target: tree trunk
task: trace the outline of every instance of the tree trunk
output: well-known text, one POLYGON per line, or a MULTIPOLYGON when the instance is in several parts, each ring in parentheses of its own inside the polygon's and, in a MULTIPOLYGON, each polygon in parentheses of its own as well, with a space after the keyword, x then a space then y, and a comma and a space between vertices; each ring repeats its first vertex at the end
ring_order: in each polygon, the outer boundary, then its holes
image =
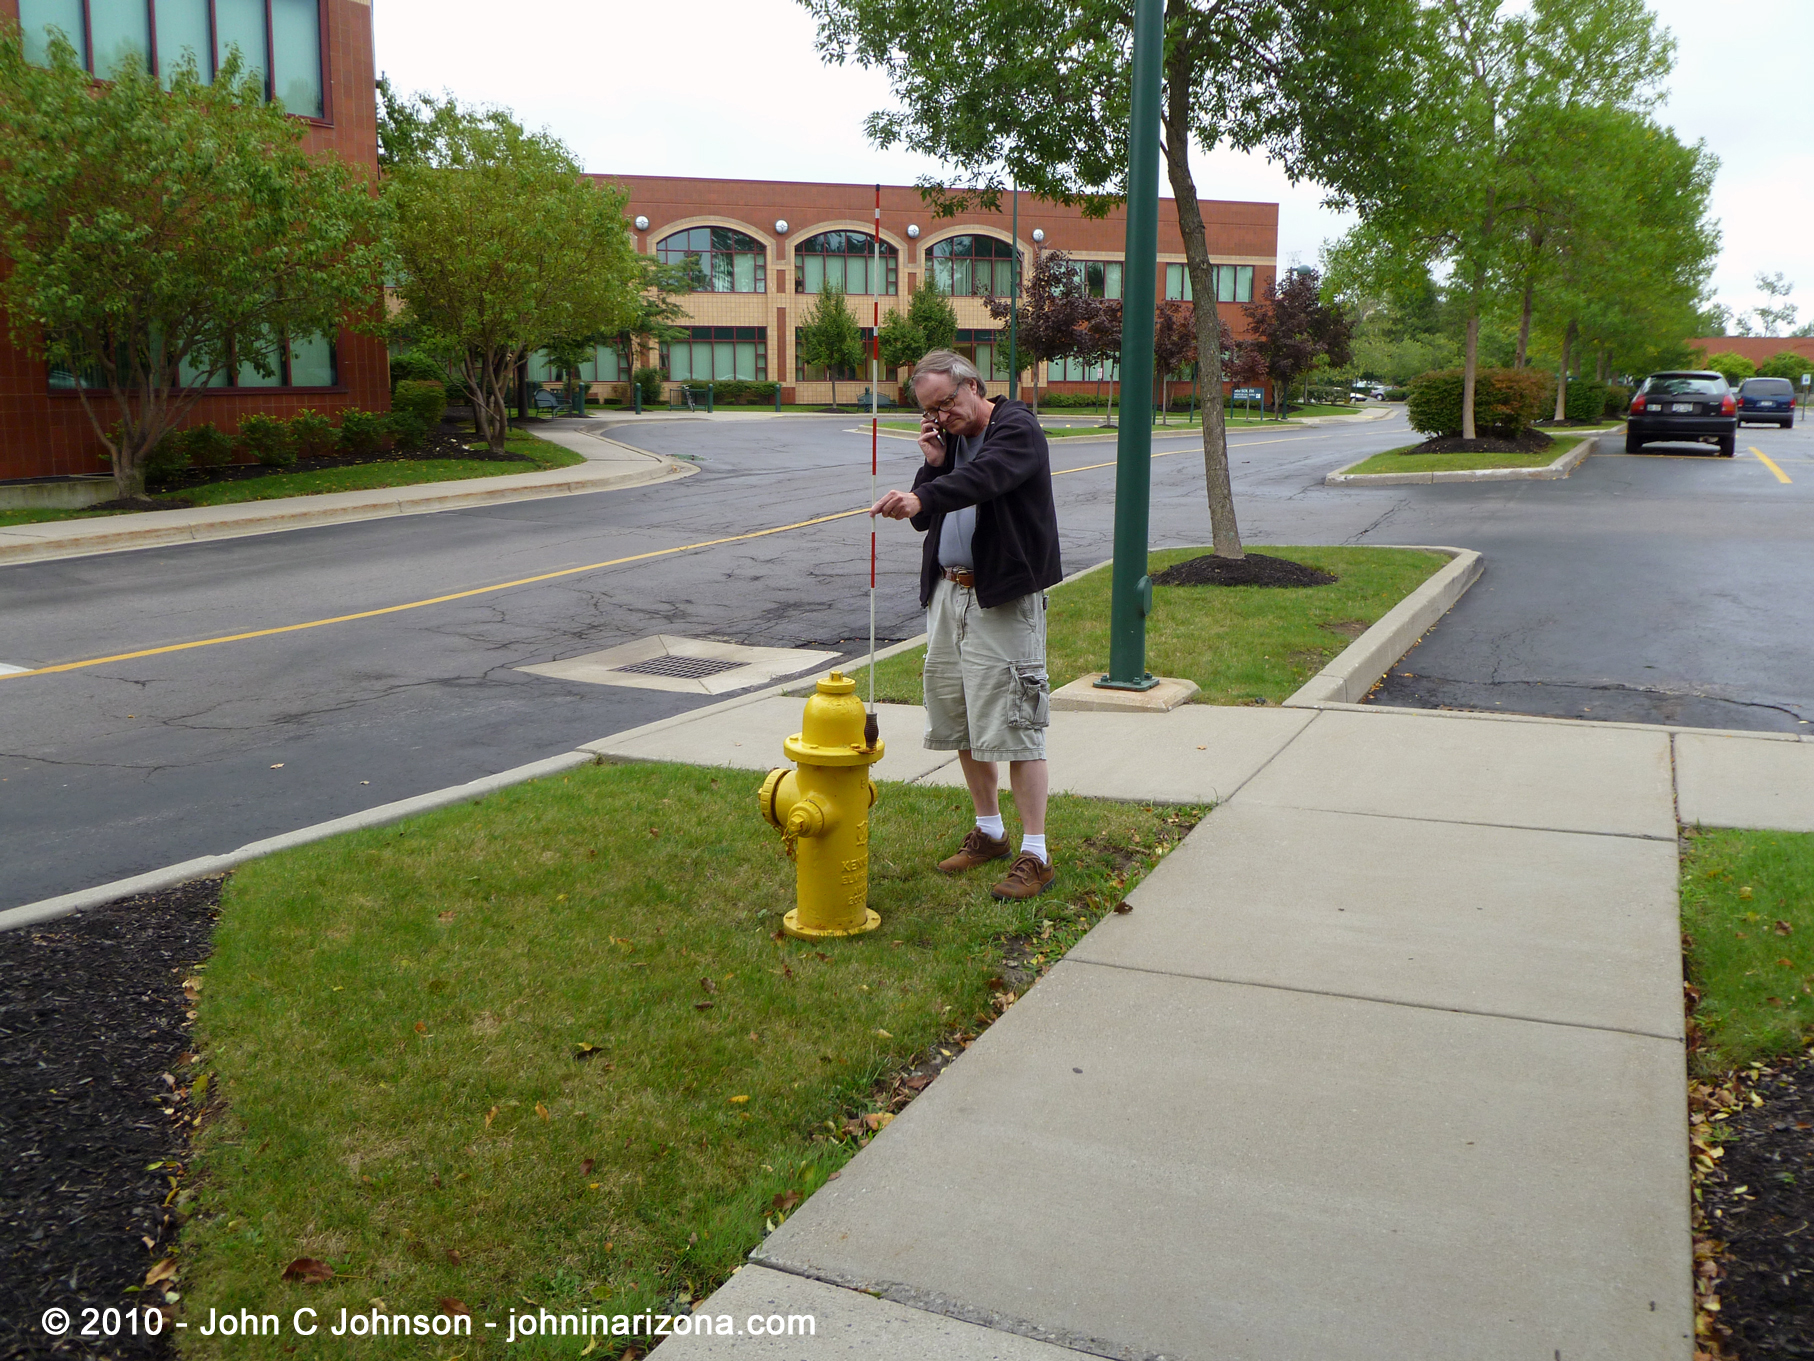
POLYGON ((1577 322, 1571 319, 1563 337, 1559 367, 1553 419, 1559 423, 1566 418, 1566 386, 1569 373, 1570 351, 1578 331, 1577 322))
MULTIPOLYGON (((1244 557, 1232 493, 1226 438, 1226 422, 1222 402, 1221 328, 1203 218, 1188 160, 1191 134, 1190 97, 1196 83, 1186 45, 1179 43, 1167 63, 1167 97, 1164 124, 1166 162, 1195 301, 1193 315, 1197 337, 1196 358, 1203 386, 1203 441, 1205 478, 1214 556, 1235 559, 1244 557)), ((1187 18, 1185 0, 1167 0, 1167 24, 1187 18)))
POLYGON ((1462 438, 1467 441, 1477 439, 1476 414, 1476 396, 1478 369, 1479 314, 1479 287, 1476 279, 1476 287, 1469 293, 1469 313, 1466 326, 1464 358, 1464 379, 1462 409, 1462 438))
POLYGON ((1521 369, 1528 366, 1528 348, 1533 309, 1533 296, 1534 286, 1531 280, 1527 278, 1523 294, 1520 327, 1518 337, 1514 367, 1521 369))

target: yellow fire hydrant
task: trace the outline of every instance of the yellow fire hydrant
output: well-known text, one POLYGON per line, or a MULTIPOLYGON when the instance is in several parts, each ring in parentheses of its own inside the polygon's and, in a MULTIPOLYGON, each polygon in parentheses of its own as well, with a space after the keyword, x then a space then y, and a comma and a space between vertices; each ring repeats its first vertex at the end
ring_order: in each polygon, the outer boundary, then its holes
POLYGON ((782 832, 785 849, 796 862, 797 906, 784 917, 783 930, 792 937, 811 939, 856 935, 877 928, 880 915, 867 907, 869 812, 877 797, 867 768, 883 757, 883 742, 866 740, 864 708, 853 679, 836 672, 821 680, 804 708, 803 731, 784 740, 784 752, 798 764, 796 771, 777 767, 766 777, 758 796, 763 816, 782 832))

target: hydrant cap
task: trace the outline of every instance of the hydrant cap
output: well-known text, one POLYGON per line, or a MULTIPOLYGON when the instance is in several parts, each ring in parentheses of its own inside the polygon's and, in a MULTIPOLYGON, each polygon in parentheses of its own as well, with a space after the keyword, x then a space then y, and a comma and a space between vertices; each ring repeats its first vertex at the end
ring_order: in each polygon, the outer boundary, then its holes
POLYGON ((816 687, 818 693, 826 695, 843 695, 855 693, 856 680, 838 671, 833 671, 829 677, 819 680, 816 687))

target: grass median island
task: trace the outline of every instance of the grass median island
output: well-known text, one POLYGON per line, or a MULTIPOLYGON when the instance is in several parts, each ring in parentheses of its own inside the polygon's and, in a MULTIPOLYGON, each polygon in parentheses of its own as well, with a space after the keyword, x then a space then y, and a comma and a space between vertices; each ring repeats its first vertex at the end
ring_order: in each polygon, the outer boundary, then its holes
MULTIPOLYGON (((243 866, 228 884, 195 1022, 199 1060, 182 1080, 208 1075, 212 1096, 188 1175, 196 1196, 178 1256, 188 1355, 287 1357, 295 1337, 199 1337, 210 1310, 319 1311, 323 1331, 305 1354, 346 1355, 347 1339, 326 1339, 341 1310, 433 1314, 444 1299, 471 1309, 476 1325, 451 1351, 502 1356, 506 1311, 677 1313, 720 1283, 776 1221, 851 1155, 880 1078, 916 1055, 958 1049, 990 1007, 1006 936, 1042 965, 1105 913, 1202 812, 1054 797, 1048 820, 1061 875, 1056 890, 1026 905, 992 901, 989 871, 952 879, 932 868, 971 820, 964 792, 884 783, 873 819, 871 900, 884 925, 865 937, 818 946, 776 937, 781 913, 793 905, 793 868, 755 806, 756 774, 691 766, 626 765, 584 768, 395 825, 345 836, 243 866), (302 1256, 329 1263, 334 1278, 316 1286, 281 1281, 286 1264, 302 1256)), ((420 1337, 360 1339, 362 1356, 424 1356, 420 1337)), ((518 1352, 574 1355, 585 1345, 572 1338, 518 1342, 518 1352)), ((626 1339, 602 1338, 592 1356, 616 1357, 626 1339)))
POLYGON ((1700 995, 1693 1016, 1699 1033, 1694 1062, 1700 1071, 1715 1073, 1797 1052, 1814 1029, 1814 835, 1783 832, 1690 829, 1681 868, 1681 904, 1689 980, 1700 995))
MULTIPOLYGON (((1195 702, 1217 704, 1279 703, 1307 681, 1360 634, 1449 560, 1446 555, 1413 550, 1356 547, 1265 547, 1265 551, 1339 576, 1336 584, 1311 588, 1155 586, 1153 611, 1147 620, 1147 665, 1154 674, 1193 680, 1201 687, 1195 702)), ((1108 658, 1111 573, 1107 567, 1051 591, 1048 615, 1048 669, 1054 689, 1088 672, 1104 670, 1108 658)), ((922 703, 923 646, 877 663, 877 700, 908 704, 922 703)), ((1149 555, 1149 574, 1205 553, 1207 548, 1157 550, 1149 555)), ((858 695, 868 694, 867 667, 858 667, 858 695)))
POLYGON ((1606 431, 1551 432, 1553 443, 1545 449, 1534 452, 1503 452, 1416 453, 1417 445, 1409 445, 1377 454, 1339 470, 1346 475, 1362 475, 1545 467, 1566 455, 1581 440, 1606 431))

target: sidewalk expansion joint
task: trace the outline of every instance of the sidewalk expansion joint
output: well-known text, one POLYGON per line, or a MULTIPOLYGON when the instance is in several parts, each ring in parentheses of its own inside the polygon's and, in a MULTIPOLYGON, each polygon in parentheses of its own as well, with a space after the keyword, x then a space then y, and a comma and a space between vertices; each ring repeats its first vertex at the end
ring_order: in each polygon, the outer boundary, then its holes
POLYGON ((1443 1013, 1503 1020, 1569 1029, 1629 1035, 1639 1038, 1652 1038, 1677 1046, 1685 1046, 1685 1037, 1631 1027, 1585 1023, 1535 1016, 1413 1001, 1404 999, 1353 993, 1237 978, 1189 973, 1143 966, 1102 961, 1065 958, 1057 963, 1118 970, 1199 982, 1299 994, 1443 1013))
POLYGON ((1108 1358, 1112 1361, 1180 1361, 1177 1357, 1124 1346, 1102 1339, 1081 1336, 1062 1329, 1045 1328, 1030 1321, 972 1305, 936 1292, 923 1290, 901 1282, 863 1280, 840 1273, 764 1258, 759 1247, 749 1258, 750 1262, 763 1268, 883 1299, 895 1304, 1001 1332, 1008 1333, 1087 1356, 1108 1358))
MULTIPOLYGON (((1437 825, 1471 826, 1515 831, 1628 839, 1674 844, 1677 834, 1673 829, 1667 833, 1626 832, 1583 828, 1549 826, 1406 814, 1293 804, 1274 804, 1251 801, 1242 807, 1255 810, 1270 808, 1286 811, 1309 812, 1425 823, 1437 825)), ((1232 795, 1216 805, 1223 806, 1233 799, 1232 795)))

